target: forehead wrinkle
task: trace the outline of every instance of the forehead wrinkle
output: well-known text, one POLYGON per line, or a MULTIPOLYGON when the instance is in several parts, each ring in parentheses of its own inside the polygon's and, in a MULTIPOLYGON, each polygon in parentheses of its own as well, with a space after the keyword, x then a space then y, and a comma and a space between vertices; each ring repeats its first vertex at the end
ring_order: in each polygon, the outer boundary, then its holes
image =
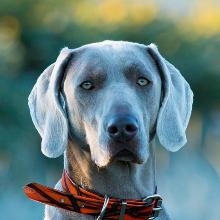
POLYGON ((142 49, 143 48, 139 48, 135 51, 136 52, 132 51, 133 55, 136 59, 137 60, 141 63, 139 64, 138 65, 142 64, 141 65, 141 66, 145 72, 147 74, 151 77, 153 78, 157 77, 157 74, 153 74, 158 72, 157 71, 154 65, 151 61, 151 59, 148 55, 147 51, 142 49))
POLYGON ((133 62, 134 61, 128 62, 126 65, 125 63, 124 72, 129 73, 133 73, 133 72, 137 73, 146 72, 146 69, 142 62, 139 62, 139 63, 136 61, 133 62))
POLYGON ((69 69, 73 69, 76 72, 77 76, 76 78, 79 79, 84 78, 82 77, 90 76, 94 78, 104 74, 104 61, 101 56, 96 53, 93 52, 93 53, 85 51, 84 53, 77 57, 77 59, 71 63, 71 68, 69 69))
MULTIPOLYGON (((110 80, 115 81, 119 77, 123 63, 124 63, 121 59, 121 53, 117 50, 108 45, 101 47, 95 49, 95 53, 99 60, 100 60, 99 67, 100 72, 101 72, 110 80)), ((92 55, 94 54, 92 53, 91 53, 92 55)))
POLYGON ((135 47, 133 47, 130 49, 126 51, 128 52, 124 53, 123 54, 122 61, 124 61, 121 66, 122 66, 121 72, 122 72, 125 77, 142 74, 148 76, 150 76, 150 70, 146 64, 146 61, 142 59, 140 51, 135 47))

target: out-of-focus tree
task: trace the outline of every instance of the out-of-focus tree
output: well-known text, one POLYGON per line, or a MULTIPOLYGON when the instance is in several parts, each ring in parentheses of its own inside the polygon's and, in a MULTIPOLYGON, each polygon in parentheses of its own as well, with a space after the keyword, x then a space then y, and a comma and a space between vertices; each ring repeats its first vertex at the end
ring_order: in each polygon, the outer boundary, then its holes
MULTIPOLYGON (((47 160, 42 156, 43 163, 39 163, 40 152, 39 148, 40 138, 35 131, 28 112, 27 97, 36 79, 43 70, 55 60, 61 48, 65 46, 72 48, 88 43, 100 41, 107 39, 133 41, 145 44, 153 42, 157 44, 162 54, 177 67, 189 82, 194 92, 195 98, 194 107, 196 111, 191 132, 196 137, 194 143, 199 152, 206 152, 205 146, 213 145, 210 151, 215 156, 220 141, 216 137, 219 124, 216 119, 220 111, 220 2, 216 0, 208 0, 204 1, 194 0, 179 1, 175 0, 168 1, 154 0, 67 0, 1 0, 0 7, 0 141, 0 177, 5 187, 0 187, 0 194, 16 182, 19 188, 34 174, 42 177, 42 173, 48 174, 57 171, 57 164, 54 170, 54 162, 47 160), (212 141, 208 144, 212 136, 212 141)), ((219 164, 219 160, 212 158, 212 164, 219 164)), ((203 154, 203 162, 208 164, 203 154)))
POLYGON ((116 39, 135 41, 143 43, 155 42, 159 47, 163 54, 177 65, 191 84, 195 93, 196 98, 195 104, 200 108, 204 108, 216 105, 220 97, 220 76, 218 72, 220 65, 218 51, 220 44, 219 38, 220 34, 220 5, 215 1, 192 1, 184 6, 170 5, 168 9, 160 1, 142 1, 108 0, 102 1, 94 0, 72 1, 61 1, 43 0, 33 1, 21 0, 15 2, 11 0, 7 1, 2 1, 0 12, 0 45, 1 53, 0 55, 1 73, 7 76, 11 74, 14 76, 21 74, 33 72, 37 74, 46 66, 50 63, 53 62, 59 51, 63 46, 75 47, 86 43, 106 39, 116 39))

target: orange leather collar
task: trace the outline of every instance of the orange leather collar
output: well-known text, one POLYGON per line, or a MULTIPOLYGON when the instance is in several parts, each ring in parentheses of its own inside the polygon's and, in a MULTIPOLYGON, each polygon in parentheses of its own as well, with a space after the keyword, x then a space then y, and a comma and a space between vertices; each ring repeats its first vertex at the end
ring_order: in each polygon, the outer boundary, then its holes
POLYGON ((62 178, 62 183, 63 191, 56 190, 52 188, 47 187, 37 183, 33 183, 27 184, 24 188, 24 193, 31 199, 48 205, 83 214, 91 215, 97 217, 98 220, 104 219, 109 220, 123 219, 128 220, 150 220, 155 218, 159 215, 159 211, 163 208, 161 208, 162 201, 161 197, 157 194, 152 195, 142 199, 136 200, 129 199, 125 200, 120 199, 116 198, 110 198, 106 195, 104 196, 84 189, 72 181, 67 172, 64 170, 62 178))

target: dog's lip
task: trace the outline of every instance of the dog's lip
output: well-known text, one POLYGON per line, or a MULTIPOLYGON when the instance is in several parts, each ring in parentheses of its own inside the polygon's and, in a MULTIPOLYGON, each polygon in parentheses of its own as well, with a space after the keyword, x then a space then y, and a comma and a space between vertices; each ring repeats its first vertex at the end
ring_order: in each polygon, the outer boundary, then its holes
POLYGON ((120 157, 123 156, 128 157, 132 156, 132 152, 131 152, 128 150, 124 149, 120 151, 116 154, 116 157, 120 157))
POLYGON ((124 149, 120 151, 114 155, 114 159, 121 161, 131 162, 135 161, 135 155, 130 151, 126 149, 124 149))

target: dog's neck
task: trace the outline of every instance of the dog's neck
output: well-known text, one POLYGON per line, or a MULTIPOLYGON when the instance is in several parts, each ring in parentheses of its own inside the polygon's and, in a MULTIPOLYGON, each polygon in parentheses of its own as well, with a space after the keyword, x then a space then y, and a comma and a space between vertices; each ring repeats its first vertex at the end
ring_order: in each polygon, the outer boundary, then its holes
POLYGON ((135 164, 123 162, 114 162, 110 164, 107 168, 98 168, 91 160, 89 152, 83 150, 75 144, 69 143, 68 147, 64 155, 64 167, 68 172, 71 178, 77 183, 86 189, 92 190, 99 193, 113 197, 124 199, 138 199, 154 194, 155 190, 155 158, 154 147, 152 143, 149 147, 149 154, 148 161, 143 164, 135 164))

